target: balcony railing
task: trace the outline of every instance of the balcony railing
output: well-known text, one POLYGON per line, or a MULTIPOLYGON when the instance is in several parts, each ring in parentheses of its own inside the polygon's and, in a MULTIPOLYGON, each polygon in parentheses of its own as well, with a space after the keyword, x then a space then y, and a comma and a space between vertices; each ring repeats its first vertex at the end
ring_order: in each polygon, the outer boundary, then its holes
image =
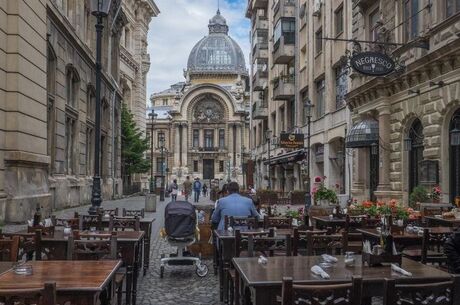
POLYGON ((224 151, 228 148, 226 147, 216 147, 212 146, 214 147, 192 147, 192 149, 190 150, 197 152, 219 152, 224 151))
POLYGON ((289 100, 293 98, 295 94, 295 77, 293 76, 280 76, 282 77, 278 77, 273 80, 273 98, 276 100, 289 100))
POLYGON ((265 8, 268 6, 268 2, 270 1, 267 0, 254 0, 252 1, 253 5, 252 3, 254 9, 258 9, 265 8))
POLYGON ((253 17, 253 21, 252 19, 254 29, 257 29, 268 30, 269 26, 268 19, 267 17, 263 15, 255 14, 255 17, 253 17))
POLYGON ((268 77, 268 72, 260 69, 258 69, 254 75, 253 78, 253 90, 258 91, 264 90, 266 86, 268 77))
POLYGON ((273 9, 274 21, 277 22, 279 18, 286 17, 295 17, 295 0, 280 0, 274 5, 273 9))
POLYGON ((253 111, 252 113, 253 119, 263 119, 268 118, 268 109, 267 104, 257 102, 253 104, 253 111))

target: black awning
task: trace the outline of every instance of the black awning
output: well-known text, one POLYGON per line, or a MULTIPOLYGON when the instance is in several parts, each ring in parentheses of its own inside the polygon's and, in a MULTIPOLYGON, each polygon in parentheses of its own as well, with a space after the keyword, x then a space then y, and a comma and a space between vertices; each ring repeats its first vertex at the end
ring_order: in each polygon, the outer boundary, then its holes
POLYGON ((354 148, 367 147, 374 143, 379 143, 379 127, 378 123, 375 119, 369 118, 359 122, 352 127, 350 131, 346 137, 345 143, 347 148, 354 148))
POLYGON ((287 163, 296 162, 304 159, 305 155, 305 152, 302 148, 301 150, 297 150, 290 152, 282 154, 283 155, 274 156, 270 158, 270 162, 268 162, 268 160, 264 161, 265 166, 266 165, 270 163, 270 165, 274 165, 287 163))

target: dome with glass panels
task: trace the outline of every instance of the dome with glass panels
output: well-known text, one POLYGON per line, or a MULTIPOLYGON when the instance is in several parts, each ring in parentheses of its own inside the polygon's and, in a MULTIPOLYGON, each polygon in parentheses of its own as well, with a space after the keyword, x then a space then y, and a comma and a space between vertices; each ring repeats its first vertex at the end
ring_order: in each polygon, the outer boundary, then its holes
POLYGON ((228 35, 228 26, 225 19, 218 10, 216 15, 209 21, 209 35, 201 39, 193 48, 188 58, 187 71, 191 74, 217 74, 221 73, 240 74, 246 75, 247 73, 244 56, 242 51, 238 44, 228 35))

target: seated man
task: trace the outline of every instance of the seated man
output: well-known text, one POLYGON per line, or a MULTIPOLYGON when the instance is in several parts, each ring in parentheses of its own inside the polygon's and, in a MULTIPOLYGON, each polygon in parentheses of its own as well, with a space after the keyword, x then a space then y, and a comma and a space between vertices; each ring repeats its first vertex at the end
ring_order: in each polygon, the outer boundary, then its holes
POLYGON ((212 215, 212 223, 219 223, 218 230, 224 230, 224 222, 225 216, 255 217, 258 219, 260 216, 256 210, 254 205, 251 199, 240 195, 239 193, 239 187, 238 183, 234 182, 230 182, 227 186, 228 196, 219 199, 215 210, 212 215))
POLYGON ((460 231, 456 230, 447 240, 444 245, 444 252, 447 257, 448 268, 450 273, 456 274, 460 274, 460 231))

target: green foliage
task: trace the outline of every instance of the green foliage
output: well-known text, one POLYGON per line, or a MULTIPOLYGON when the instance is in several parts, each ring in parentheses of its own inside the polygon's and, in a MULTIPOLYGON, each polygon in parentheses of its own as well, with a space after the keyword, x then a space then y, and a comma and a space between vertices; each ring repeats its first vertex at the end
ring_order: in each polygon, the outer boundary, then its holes
POLYGON ((418 186, 416 187, 415 187, 409 197, 409 206, 413 208, 415 208, 417 203, 420 202, 427 202, 429 198, 429 196, 427 190, 422 186, 418 186))
POLYGON ((149 161, 144 158, 144 154, 148 147, 148 139, 143 137, 142 132, 137 128, 133 118, 133 114, 128 109, 126 105, 122 103, 121 124, 121 156, 124 176, 129 176, 136 173, 143 173, 148 171, 150 167, 149 161))
POLYGON ((315 193, 314 191, 314 197, 316 201, 325 200, 329 201, 331 203, 337 203, 338 200, 335 191, 324 186, 323 182, 317 189, 315 193))

